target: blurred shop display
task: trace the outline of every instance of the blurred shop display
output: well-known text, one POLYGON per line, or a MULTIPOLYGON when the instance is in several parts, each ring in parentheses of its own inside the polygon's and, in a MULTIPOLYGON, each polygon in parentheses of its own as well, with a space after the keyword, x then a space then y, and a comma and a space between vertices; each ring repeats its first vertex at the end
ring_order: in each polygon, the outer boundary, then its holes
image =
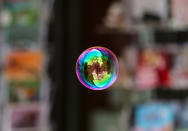
POLYGON ((97 127, 91 131, 100 131, 100 129, 107 131, 188 131, 188 104, 187 100, 188 86, 188 43, 187 34, 188 36, 187 6, 188 0, 126 0, 118 1, 112 2, 110 6, 106 9, 106 13, 103 19, 103 27, 95 33, 98 37, 97 41, 102 40, 106 42, 108 40, 112 47, 120 50, 118 53, 118 58, 120 70, 118 78, 114 85, 108 90, 109 92, 108 100, 109 106, 104 109, 95 110, 91 116, 91 127, 97 127), (111 34, 105 33, 106 28, 107 29, 112 32, 111 34), (132 37, 133 41, 127 41, 128 37, 132 37), (123 36, 124 36, 124 39, 117 39, 123 36))
POLYGON ((46 65, 47 60, 46 49, 45 45, 47 41, 46 34, 47 28, 47 24, 50 13, 50 1, 34 0, 4 0, 1 2, 0 19, 0 32, 2 36, 0 40, 1 42, 0 46, 1 46, 0 53, 1 57, 0 60, 1 66, 3 70, 1 74, 1 101, 0 105, 2 109, 1 110, 1 125, 0 130, 5 131, 46 131, 50 130, 49 120, 48 116, 49 106, 48 92, 49 88, 48 77, 46 74, 46 65))
POLYGON ((184 7, 186 0, 179 1, 173 0, 172 1, 162 0, 157 1, 153 0, 145 0, 141 2, 136 0, 131 1, 127 0, 122 1, 116 1, 111 4, 107 10, 107 13, 104 17, 104 26, 107 28, 122 30, 123 29, 125 33, 128 29, 131 36, 131 31, 137 34, 138 41, 130 47, 126 45, 123 48, 119 57, 120 71, 118 79, 114 87, 133 88, 148 89, 160 87, 169 88, 174 88, 179 89, 188 87, 186 72, 186 68, 187 40, 183 37, 186 37, 186 15, 182 15, 186 12, 187 7, 184 7), (129 28, 126 24, 127 19, 129 19, 129 28), (185 22, 185 24, 182 23, 178 25, 178 21, 185 22), (125 10, 125 9, 129 4, 129 8, 125 10), (156 25, 156 20, 159 20, 156 25), (162 24, 165 23, 166 27, 162 24), (172 41, 170 43, 168 39, 172 41))
POLYGON ((161 28, 178 29, 183 30, 188 27, 187 22, 188 24, 187 17, 187 6, 186 6, 188 1, 186 0, 144 0, 141 2, 138 0, 131 0, 133 1, 127 0, 117 0, 111 4, 106 12, 106 14, 104 18, 104 25, 108 28, 115 28, 120 30, 125 29, 129 30, 129 31, 133 30, 137 30, 139 29, 143 26, 157 28, 155 27, 161 28))
POLYGON ((188 121, 187 117, 188 113, 187 109, 188 103, 187 105, 187 100, 182 102, 182 101, 173 100, 169 101, 165 101, 159 100, 161 101, 152 100, 152 101, 136 104, 131 110, 127 107, 123 107, 120 111, 110 110, 112 111, 98 110, 99 111, 93 113, 91 119, 91 126, 92 131, 102 131, 102 130, 106 131, 110 130, 111 131, 186 131, 188 128, 188 121))
POLYGON ((184 45, 178 46, 178 44, 172 45, 174 48, 170 48, 170 46, 165 44, 163 49, 161 46, 156 47, 158 46, 147 48, 149 47, 145 48, 142 49, 134 47, 134 51, 133 51, 132 47, 128 47, 124 50, 123 51, 123 55, 119 57, 120 70, 119 77, 114 86, 116 89, 116 86, 128 89, 137 89, 135 88, 144 89, 148 89, 161 87, 165 88, 182 89, 188 89, 188 85, 187 80, 188 80, 187 73, 187 62, 188 64, 187 55, 187 44, 185 43, 184 45), (131 54, 130 56, 130 52, 132 52, 131 54))

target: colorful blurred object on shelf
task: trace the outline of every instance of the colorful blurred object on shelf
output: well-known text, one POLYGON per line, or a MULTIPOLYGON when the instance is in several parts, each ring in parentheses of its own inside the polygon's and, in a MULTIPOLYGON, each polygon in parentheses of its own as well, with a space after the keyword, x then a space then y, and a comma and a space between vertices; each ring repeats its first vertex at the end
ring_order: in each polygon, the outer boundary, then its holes
POLYGON ((135 130, 133 131, 173 131, 174 114, 174 110, 173 109, 170 105, 163 103, 152 103, 150 104, 146 104, 139 106, 136 108, 135 119, 135 130))
POLYGON ((40 28, 40 17, 39 13, 40 9, 40 1, 38 0, 18 0, 14 1, 8 0, 9 1, 5 1, 4 4, 1 18, 2 20, 1 21, 3 29, 5 32, 5 37, 8 44, 37 44, 37 41, 38 43, 40 32, 39 34, 40 28))

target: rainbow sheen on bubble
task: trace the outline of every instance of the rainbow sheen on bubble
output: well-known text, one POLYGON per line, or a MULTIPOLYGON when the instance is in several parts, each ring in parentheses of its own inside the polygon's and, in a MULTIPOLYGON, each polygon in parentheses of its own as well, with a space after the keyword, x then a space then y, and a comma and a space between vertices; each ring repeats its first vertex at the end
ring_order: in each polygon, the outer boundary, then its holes
POLYGON ((93 47, 84 51, 79 57, 76 64, 76 73, 78 78, 83 85, 90 89, 95 90, 103 90, 109 87, 116 81, 118 73, 118 62, 116 57, 113 53, 113 52, 106 48, 102 47, 93 47))

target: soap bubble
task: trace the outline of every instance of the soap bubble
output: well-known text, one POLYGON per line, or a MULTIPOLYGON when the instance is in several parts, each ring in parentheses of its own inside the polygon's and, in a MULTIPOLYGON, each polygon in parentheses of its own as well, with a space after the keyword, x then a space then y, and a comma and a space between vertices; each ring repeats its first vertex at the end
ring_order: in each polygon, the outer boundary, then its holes
POLYGON ((102 47, 91 47, 83 52, 79 57, 76 63, 76 73, 78 78, 83 85, 90 89, 95 90, 101 90, 105 89, 109 87, 116 81, 118 73, 118 62, 116 57, 109 49, 102 47))

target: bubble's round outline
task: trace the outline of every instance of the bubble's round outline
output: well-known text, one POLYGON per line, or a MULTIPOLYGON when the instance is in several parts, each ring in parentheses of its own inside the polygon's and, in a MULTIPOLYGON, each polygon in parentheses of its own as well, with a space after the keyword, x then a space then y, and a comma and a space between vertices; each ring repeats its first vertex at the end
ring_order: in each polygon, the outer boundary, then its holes
POLYGON ((76 70, 76 73, 77 77, 82 84, 89 89, 94 90, 103 90, 108 88, 114 84, 114 83, 117 79, 119 72, 119 64, 118 60, 116 56, 110 49, 100 46, 93 46, 95 47, 91 47, 83 51, 79 57, 78 58, 76 62, 76 68, 75 66, 76 70), (103 88, 95 88, 90 86, 83 81, 80 77, 81 77, 79 71, 78 72, 79 68, 78 70, 78 64, 81 58, 87 53, 91 50, 94 49, 99 49, 101 48, 110 53, 114 59, 114 60, 117 65, 115 68, 116 72, 114 77, 115 77, 110 84, 106 86, 103 88))

